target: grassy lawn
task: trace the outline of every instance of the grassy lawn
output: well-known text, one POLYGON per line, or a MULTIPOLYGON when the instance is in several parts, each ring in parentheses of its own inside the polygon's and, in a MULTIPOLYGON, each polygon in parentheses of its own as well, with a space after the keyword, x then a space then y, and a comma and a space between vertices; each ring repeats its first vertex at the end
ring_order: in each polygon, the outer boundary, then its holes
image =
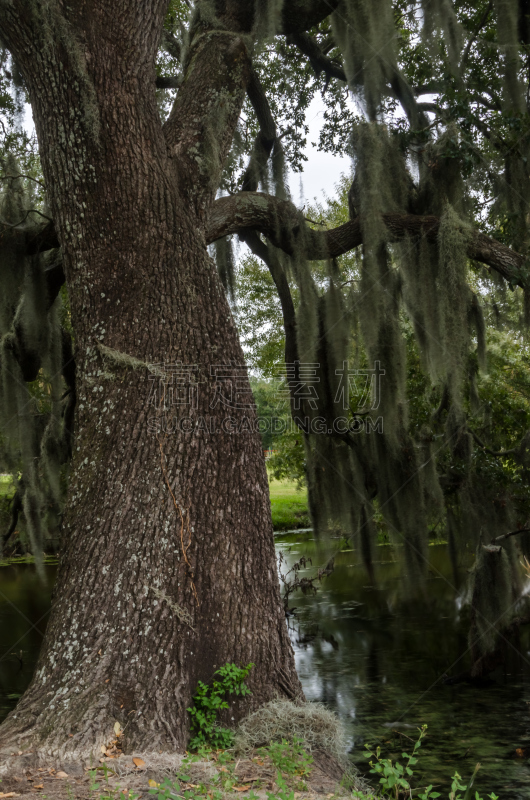
MULTIPOLYGON (((273 479, 269 481, 273 526, 278 531, 309 527, 310 523, 308 513, 306 489, 298 490, 295 483, 287 480, 279 481, 273 479)), ((0 475, 0 497, 12 497, 14 490, 11 475, 0 475)))
POLYGON ((280 481, 269 479, 273 526, 275 531, 288 530, 309 527, 310 523, 308 512, 306 489, 298 490, 295 483, 287 480, 280 481))

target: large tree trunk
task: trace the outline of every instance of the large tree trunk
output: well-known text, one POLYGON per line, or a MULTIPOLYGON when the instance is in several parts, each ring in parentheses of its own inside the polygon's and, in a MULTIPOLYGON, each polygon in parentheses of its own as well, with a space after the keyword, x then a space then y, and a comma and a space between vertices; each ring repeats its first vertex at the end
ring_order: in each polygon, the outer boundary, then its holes
POLYGON ((190 731, 187 710, 199 679, 207 682, 224 662, 255 663, 249 681, 253 696, 233 709, 234 719, 280 692, 295 696, 300 690, 279 597, 266 472, 238 336, 214 266, 206 251, 204 228, 219 166, 238 115, 245 84, 243 41, 218 32, 205 45, 200 36, 180 103, 164 136, 155 105, 153 63, 163 4, 152 2, 118 4, 91 3, 92 8, 64 21, 53 3, 33 3, 33 13, 13 23, 7 38, 24 71, 30 90, 53 215, 63 250, 76 347, 78 399, 74 453, 64 524, 64 547, 49 625, 33 683, 0 729, 0 744, 72 758, 96 751, 112 737, 115 720, 124 728, 126 749, 184 749, 190 731), (194 129, 193 103, 203 84, 202 123, 225 103, 224 129, 216 132, 220 146, 214 164, 201 165, 202 134, 194 129), (207 88, 221 78, 228 88, 221 99, 207 88), (164 384, 162 366, 187 387, 164 384), (41 44, 25 57, 32 36, 41 44), (166 408, 174 398, 188 404, 166 408), (175 414, 186 423, 174 425, 175 414))

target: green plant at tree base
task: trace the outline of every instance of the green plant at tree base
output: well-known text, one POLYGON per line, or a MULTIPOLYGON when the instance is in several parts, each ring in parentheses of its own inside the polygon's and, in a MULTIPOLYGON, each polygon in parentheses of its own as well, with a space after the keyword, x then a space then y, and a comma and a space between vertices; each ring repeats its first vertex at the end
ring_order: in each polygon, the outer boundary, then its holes
POLYGON ((229 729, 220 727, 216 722, 219 711, 230 708, 226 698, 230 694, 245 696, 251 693, 244 681, 255 664, 251 663, 241 669, 234 664, 226 664, 214 673, 219 679, 213 681, 211 685, 199 681, 196 693, 193 698, 194 706, 187 709, 191 716, 191 724, 194 734, 189 743, 189 750, 196 750, 205 745, 209 745, 216 748, 225 749, 231 746, 233 742, 233 734, 229 729))
MULTIPOLYGON (((149 794, 155 796, 157 800, 224 800, 228 794, 234 791, 241 791, 242 787, 236 785, 240 782, 235 772, 235 762, 233 753, 218 750, 214 752, 212 748, 201 744, 197 753, 188 755, 183 761, 175 778, 165 778, 159 783, 150 782, 149 794), (208 779, 207 783, 193 784, 187 789, 192 778, 189 768, 191 763, 213 759, 221 766, 221 771, 208 779)), ((305 784, 291 788, 284 777, 303 779, 309 776, 313 759, 305 750, 302 739, 294 736, 292 740, 283 739, 282 742, 273 742, 257 751, 260 757, 270 760, 276 768, 275 791, 266 791, 266 800, 295 800, 295 788, 303 791, 307 788, 305 784)), ((245 800, 259 800, 259 796, 251 789, 244 794, 245 800)), ((254 784, 255 788, 262 788, 259 782, 254 784)))
POLYGON ((272 742, 265 748, 260 748, 259 752, 264 755, 268 756, 279 773, 284 773, 292 776, 296 775, 302 778, 306 777, 310 774, 313 758, 306 752, 302 739, 296 736, 290 741, 284 739, 280 742, 272 742))
MULTIPOLYGON (((380 776, 380 796, 399 800, 400 797, 411 796, 412 790, 409 779, 413 777, 414 772, 412 768, 418 761, 416 755, 427 730, 427 725, 423 725, 420 729, 420 734, 414 745, 412 754, 402 753, 403 758, 407 759, 405 764, 381 757, 381 748, 377 747, 374 752, 370 745, 366 745, 365 757, 375 759, 370 761, 371 774, 380 776)), ((461 784, 461 777, 456 771, 453 776, 448 800, 483 800, 477 790, 472 796, 472 790, 475 777, 480 767, 478 763, 468 785, 461 784)), ((441 797, 440 793, 433 790, 432 784, 418 791, 417 797, 421 800, 434 800, 441 797)), ((372 800, 363 793, 353 792, 351 797, 365 800, 372 800)), ((486 796, 491 800, 500 800, 496 794, 492 793, 486 796)))
POLYGON ((113 787, 110 786, 109 780, 109 776, 116 775, 115 771, 108 767, 106 763, 101 764, 103 765, 89 771, 90 783, 89 787, 91 792, 98 792, 97 800, 124 800, 125 795, 128 800, 139 800, 140 795, 126 790, 122 790, 119 784, 113 787), (101 783, 97 782, 103 778, 105 782, 104 787, 104 793, 99 793, 100 789, 103 788, 101 783), (97 774, 102 772, 102 776, 97 774))

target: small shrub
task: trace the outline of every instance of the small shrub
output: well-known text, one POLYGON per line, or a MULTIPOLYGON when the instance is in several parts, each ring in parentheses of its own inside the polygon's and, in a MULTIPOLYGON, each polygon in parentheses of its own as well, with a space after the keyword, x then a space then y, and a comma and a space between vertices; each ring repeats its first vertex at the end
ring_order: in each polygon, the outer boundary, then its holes
MULTIPOLYGON (((403 758, 407 759, 405 765, 381 757, 381 750, 378 746, 374 752, 367 744, 365 757, 375 759, 370 761, 371 774, 380 776, 380 784, 378 797, 383 797, 398 800, 402 797, 411 797, 413 791, 420 800, 434 800, 441 797, 440 793, 433 790, 432 784, 422 789, 413 790, 409 782, 414 773, 413 766, 419 761, 416 756, 427 729, 427 725, 423 725, 420 730, 419 736, 414 745, 412 754, 402 753, 403 758)), ((478 763, 468 785, 461 784, 461 777, 456 771, 452 779, 451 789, 448 796, 448 800, 484 800, 476 790, 473 796, 472 789, 475 777, 480 767, 478 763)), ((375 800, 362 793, 353 792, 351 797, 365 800, 375 800)), ((496 794, 492 793, 486 796, 490 800, 500 800, 496 794)))
POLYGON ((312 757, 306 752, 302 739, 295 736, 291 742, 283 738, 281 742, 271 742, 267 748, 261 748, 260 750, 264 755, 268 755, 278 772, 292 776, 297 775, 303 778, 309 775, 313 761, 312 757))
POLYGON ((234 735, 229 729, 220 727, 217 723, 217 717, 220 711, 229 707, 226 697, 232 694, 243 696, 250 694, 250 691, 244 682, 253 666, 252 663, 241 669, 234 664, 227 664, 216 671, 212 684, 208 685, 200 681, 193 699, 194 705, 187 709, 191 716, 191 724, 194 734, 189 743, 189 749, 195 750, 208 745, 215 748, 225 749, 233 745, 234 735))

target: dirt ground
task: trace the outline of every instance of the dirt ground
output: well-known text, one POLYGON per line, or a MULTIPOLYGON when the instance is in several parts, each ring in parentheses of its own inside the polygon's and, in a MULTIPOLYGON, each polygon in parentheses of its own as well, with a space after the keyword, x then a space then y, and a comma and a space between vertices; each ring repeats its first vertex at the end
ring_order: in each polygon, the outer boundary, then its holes
MULTIPOLYGON (((135 795, 142 799, 156 796, 157 785, 167 778, 174 780, 181 767, 183 755, 143 754, 132 756, 122 755, 113 759, 102 759, 93 767, 77 763, 68 763, 57 769, 35 766, 30 755, 20 755, 13 764, 9 772, 2 776, 0 786, 0 798, 17 798, 21 800, 35 800, 37 796, 51 800, 122 800, 135 795)), ((218 763, 214 760, 200 761, 185 765, 184 772, 189 781, 181 783, 175 795, 190 791, 207 797, 208 789, 200 791, 200 787, 208 786, 213 780, 230 781, 223 792, 226 797, 244 798, 252 791, 262 800, 266 800, 268 792, 277 792, 277 770, 270 760, 257 751, 230 764, 218 763)), ((332 798, 350 796, 350 792, 341 785, 343 771, 338 762, 324 752, 312 751, 313 763, 309 776, 283 776, 288 787, 295 792, 295 800, 332 798)))

